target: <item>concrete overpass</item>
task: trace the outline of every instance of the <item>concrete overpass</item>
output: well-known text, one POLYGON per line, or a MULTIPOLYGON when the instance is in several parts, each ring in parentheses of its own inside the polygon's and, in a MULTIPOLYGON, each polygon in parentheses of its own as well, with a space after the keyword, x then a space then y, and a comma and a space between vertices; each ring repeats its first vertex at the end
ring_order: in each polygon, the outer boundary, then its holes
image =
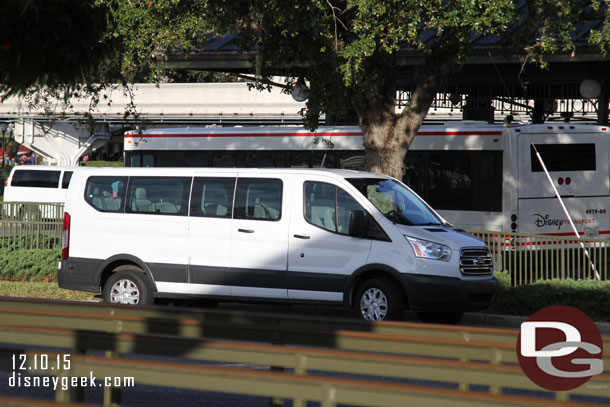
MULTIPOLYGON (((289 95, 281 92, 281 88, 275 87, 268 91, 249 90, 247 82, 229 83, 179 84, 135 84, 133 90, 133 99, 120 88, 104 92, 97 107, 90 109, 90 99, 72 98, 66 104, 53 99, 43 107, 31 108, 27 99, 14 97, 0 103, 0 122, 9 122, 16 141, 35 151, 47 164, 62 165, 77 165, 82 156, 94 151, 101 151, 109 157, 122 153, 123 133, 134 128, 161 127, 196 125, 301 125, 301 117, 299 113, 305 106, 305 102, 297 102, 289 95), (132 102, 136 111, 127 109, 132 102)), ((452 99, 452 95, 438 94, 426 120, 435 123, 454 120, 462 120, 466 100, 463 95, 457 100, 452 99)), ((517 120, 530 121, 529 114, 533 108, 532 101, 523 100, 521 104, 508 103, 500 99, 493 101, 496 121, 502 121, 505 115, 511 113, 517 120)), ((595 121, 596 116, 595 107, 591 103, 581 100, 560 100, 555 103, 554 112, 574 112, 575 119, 595 121)), ((397 111, 403 108, 409 96, 406 92, 397 91, 397 111)), ((554 120, 563 120, 557 113, 554 120)))
POLYGON ((36 107, 31 109, 26 99, 18 97, 9 98, 0 104, 0 121, 9 122, 16 141, 24 145, 43 157, 45 163, 57 165, 76 165, 82 156, 103 147, 106 154, 113 155, 122 152, 122 136, 124 131, 138 126, 145 127, 200 125, 212 124, 221 125, 301 124, 300 112, 305 106, 305 102, 296 102, 290 95, 282 93, 280 88, 273 88, 269 91, 250 90, 245 82, 230 83, 184 84, 135 84, 133 90, 133 99, 120 88, 103 93, 99 105, 90 110, 90 99, 73 98, 66 103, 55 100, 45 104, 46 108, 36 107), (132 101, 136 111, 126 110, 132 101))

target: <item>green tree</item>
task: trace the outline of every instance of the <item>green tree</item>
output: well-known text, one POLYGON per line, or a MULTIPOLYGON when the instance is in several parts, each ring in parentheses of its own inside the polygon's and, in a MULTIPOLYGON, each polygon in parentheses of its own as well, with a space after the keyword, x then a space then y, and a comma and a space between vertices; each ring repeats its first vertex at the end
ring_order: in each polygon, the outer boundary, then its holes
MULTIPOLYGON (((6 36, 0 37, 0 59, 9 58, 2 62, 0 81, 10 89, 21 89, 28 84, 49 84, 70 82, 95 83, 142 80, 161 81, 164 76, 163 64, 170 53, 193 54, 212 36, 235 35, 235 40, 243 49, 256 50, 253 63, 262 87, 272 74, 288 76, 288 90, 300 78, 307 80, 311 87, 305 115, 305 125, 315 129, 320 113, 341 117, 354 112, 364 133, 367 169, 400 177, 404 155, 426 115, 439 86, 457 66, 471 55, 474 35, 503 35, 506 56, 527 56, 532 63, 544 64, 543 55, 556 52, 572 52, 575 46, 572 39, 583 21, 600 21, 588 39, 604 53, 610 43, 609 0, 244 0, 71 0, 13 0, 29 7, 77 2, 81 8, 91 7, 96 17, 101 9, 105 14, 103 29, 71 40, 81 44, 90 43, 90 55, 80 60, 78 75, 69 70, 54 77, 52 65, 46 75, 29 66, 34 75, 24 76, 14 70, 5 75, 4 68, 15 56, 1 54, 6 36), (404 49, 414 50, 423 61, 417 73, 418 82, 405 109, 399 114, 394 113, 399 57, 404 58, 404 49)), ((97 17, 92 23, 95 29, 100 26, 97 17)), ((63 44, 59 49, 71 47, 63 44)))

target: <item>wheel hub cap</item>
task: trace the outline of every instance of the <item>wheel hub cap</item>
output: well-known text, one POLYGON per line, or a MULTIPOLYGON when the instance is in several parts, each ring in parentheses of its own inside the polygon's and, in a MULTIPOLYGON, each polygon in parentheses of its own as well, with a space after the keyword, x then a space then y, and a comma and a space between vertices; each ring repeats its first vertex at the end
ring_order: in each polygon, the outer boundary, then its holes
POLYGON ((376 288, 370 288, 363 293, 360 303, 360 310, 365 320, 382 320, 386 318, 388 310, 388 302, 385 294, 380 290, 376 288))
POLYGON ((112 303, 129 304, 137 304, 139 301, 139 292, 138 288, 132 280, 123 279, 116 282, 112 287, 110 298, 112 303))

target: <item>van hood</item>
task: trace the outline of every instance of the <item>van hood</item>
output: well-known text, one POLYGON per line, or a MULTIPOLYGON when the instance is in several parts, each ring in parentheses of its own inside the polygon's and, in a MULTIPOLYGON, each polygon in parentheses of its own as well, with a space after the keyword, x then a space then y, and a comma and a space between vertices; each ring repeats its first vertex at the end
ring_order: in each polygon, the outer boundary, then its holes
POLYGON ((439 225, 419 226, 411 226, 396 224, 396 226, 402 234, 424 240, 445 245, 454 250, 459 250, 466 247, 487 247, 484 242, 475 237, 463 230, 452 226, 439 225))

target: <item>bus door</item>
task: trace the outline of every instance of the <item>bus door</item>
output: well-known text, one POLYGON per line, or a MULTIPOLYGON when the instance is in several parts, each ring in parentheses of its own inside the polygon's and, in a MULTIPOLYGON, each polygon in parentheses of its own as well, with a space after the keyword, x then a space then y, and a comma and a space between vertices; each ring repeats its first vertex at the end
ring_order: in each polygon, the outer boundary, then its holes
POLYGON ((555 186, 563 199, 579 233, 591 237, 602 237, 609 232, 610 194, 607 142, 602 133, 582 133, 527 133, 519 134, 518 149, 518 232, 523 233, 562 235, 569 236, 573 234, 570 224, 538 159, 532 144, 541 156, 555 186))

